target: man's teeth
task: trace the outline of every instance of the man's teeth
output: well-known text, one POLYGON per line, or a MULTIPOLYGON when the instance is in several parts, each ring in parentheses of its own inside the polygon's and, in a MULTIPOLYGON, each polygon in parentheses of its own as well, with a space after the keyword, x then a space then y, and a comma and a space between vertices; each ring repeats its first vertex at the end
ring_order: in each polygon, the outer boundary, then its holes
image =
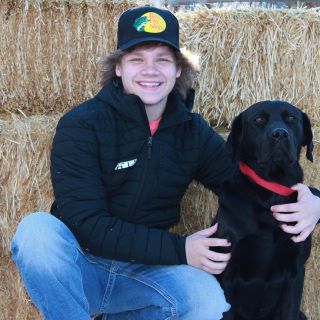
POLYGON ((160 82, 140 82, 140 85, 150 87, 156 87, 160 86, 160 82))

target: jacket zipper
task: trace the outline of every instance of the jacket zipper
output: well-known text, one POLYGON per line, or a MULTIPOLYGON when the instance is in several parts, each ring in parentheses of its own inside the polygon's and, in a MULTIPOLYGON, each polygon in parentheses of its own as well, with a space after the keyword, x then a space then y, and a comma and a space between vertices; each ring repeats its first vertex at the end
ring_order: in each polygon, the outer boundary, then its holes
POLYGON ((150 129, 149 122, 145 109, 144 105, 142 104, 141 103, 142 109, 143 107, 144 113, 145 121, 148 133, 147 140, 147 158, 145 158, 145 164, 141 177, 141 182, 139 187, 139 191, 137 193, 136 201, 133 203, 132 208, 132 215, 134 216, 137 207, 140 202, 142 193, 144 188, 146 175, 148 170, 152 152, 152 147, 153 141, 150 129))
POLYGON ((151 157, 152 150, 152 146, 153 140, 152 142, 152 137, 150 134, 147 139, 147 157, 145 157, 144 161, 145 165, 141 176, 141 181, 139 186, 139 190, 136 195, 136 200, 131 207, 132 207, 132 212, 131 216, 134 216, 135 212, 137 207, 140 202, 142 193, 144 189, 145 185, 145 180, 149 166, 149 164, 151 157))
POLYGON ((147 145, 148 155, 148 159, 151 159, 152 149, 152 143, 153 141, 152 136, 149 136, 147 140, 147 145))

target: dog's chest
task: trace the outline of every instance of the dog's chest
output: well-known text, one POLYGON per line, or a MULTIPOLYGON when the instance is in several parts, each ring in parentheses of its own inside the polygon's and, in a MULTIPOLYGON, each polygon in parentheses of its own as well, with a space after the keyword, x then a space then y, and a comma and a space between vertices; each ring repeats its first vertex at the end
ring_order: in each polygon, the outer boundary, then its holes
POLYGON ((288 203, 297 201, 295 196, 287 197, 278 195, 253 184, 244 179, 239 179, 240 183, 231 182, 224 185, 224 189, 219 198, 219 206, 217 218, 220 230, 218 235, 227 237, 233 243, 249 235, 258 235, 262 237, 268 238, 270 242, 277 242, 285 240, 290 237, 282 231, 277 220, 272 216, 271 205, 288 203))
POLYGON ((233 183, 226 186, 225 191, 220 197, 219 208, 217 218, 219 225, 219 237, 226 238, 232 243, 232 263, 238 265, 244 274, 248 272, 253 275, 257 273, 261 276, 266 277, 270 276, 276 270, 290 269, 299 254, 298 246, 290 239, 290 235, 282 230, 278 221, 274 218, 270 209, 272 205, 293 202, 295 201, 295 197, 283 197, 266 190, 261 190, 244 180, 241 185, 233 183), (243 259, 244 255, 248 258, 243 259))

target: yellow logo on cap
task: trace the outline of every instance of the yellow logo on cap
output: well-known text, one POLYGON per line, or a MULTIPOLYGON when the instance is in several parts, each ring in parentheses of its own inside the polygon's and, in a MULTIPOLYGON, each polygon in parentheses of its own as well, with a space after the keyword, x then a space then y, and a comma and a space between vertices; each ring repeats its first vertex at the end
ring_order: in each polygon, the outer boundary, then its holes
POLYGON ((164 19, 158 14, 153 12, 147 12, 140 17, 136 19, 134 23, 134 27, 136 30, 140 32, 157 33, 163 32, 166 28, 166 23, 164 19))

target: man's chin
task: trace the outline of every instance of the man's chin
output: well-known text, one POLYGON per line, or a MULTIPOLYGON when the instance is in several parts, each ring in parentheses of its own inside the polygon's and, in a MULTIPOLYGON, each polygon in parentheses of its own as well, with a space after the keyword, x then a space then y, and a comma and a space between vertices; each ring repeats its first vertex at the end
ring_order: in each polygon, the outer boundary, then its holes
POLYGON ((146 108, 156 107, 157 106, 165 108, 164 107, 166 106, 167 98, 163 99, 154 99, 154 97, 150 98, 146 97, 140 97, 140 98, 144 104, 146 108))

